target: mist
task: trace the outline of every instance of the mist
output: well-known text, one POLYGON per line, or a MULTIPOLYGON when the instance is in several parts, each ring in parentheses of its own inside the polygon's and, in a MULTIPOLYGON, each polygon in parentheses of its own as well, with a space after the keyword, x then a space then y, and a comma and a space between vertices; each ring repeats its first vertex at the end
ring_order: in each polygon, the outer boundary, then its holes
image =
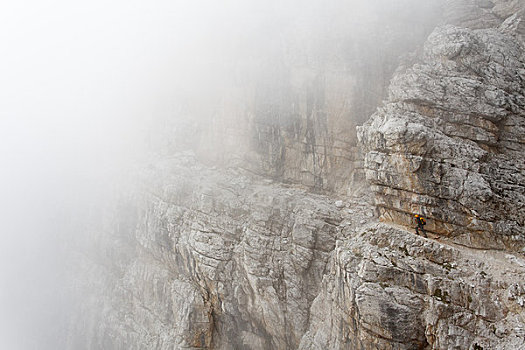
MULTIPOLYGON (((73 283, 68 273, 70 250, 76 237, 99 220, 97 212, 111 197, 113 189, 140 163, 159 152, 159 138, 170 137, 169 133, 159 134, 166 120, 206 123, 231 84, 243 85, 245 81, 267 75, 271 81, 273 71, 266 71, 291 36, 282 33, 294 32, 293 38, 303 40, 299 45, 330 43, 338 33, 332 29, 339 25, 339 31, 362 31, 391 14, 384 13, 386 1, 341 1, 334 4, 317 1, 147 1, 4 1, 0 7, 0 155, 1 217, 0 290, 0 349, 61 349, 73 302, 69 293, 73 283), (182 112, 189 100, 203 107, 204 112, 197 114, 182 112)), ((328 45, 317 49, 325 55, 331 56, 328 45)))
POLYGON ((71 300, 69 293, 71 282, 67 273, 70 241, 94 219, 89 213, 104 202, 112 187, 144 154, 147 147, 145 140, 153 119, 172 110, 173 97, 196 71, 185 68, 192 58, 204 55, 194 41, 206 34, 205 23, 211 12, 197 16, 199 4, 189 6, 181 2, 159 1, 112 2, 22 1, 2 3, 0 11, 0 43, 3 51, 0 60, 0 156, 2 167, 0 174, 2 204, 0 210, 2 225, 0 303, 2 314, 0 321, 0 348, 5 349, 57 349, 64 334, 71 300))

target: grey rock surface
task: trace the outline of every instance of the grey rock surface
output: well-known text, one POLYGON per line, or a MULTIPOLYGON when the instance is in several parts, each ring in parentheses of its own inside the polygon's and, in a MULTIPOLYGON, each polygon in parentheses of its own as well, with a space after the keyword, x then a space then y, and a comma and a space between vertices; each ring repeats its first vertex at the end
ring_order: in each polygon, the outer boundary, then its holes
POLYGON ((478 29, 496 27, 502 23, 505 19, 522 10, 525 6, 521 0, 446 0, 444 8, 445 12, 444 16, 447 23, 473 29, 478 29))
MULTIPOLYGON (((207 134, 211 143, 217 145, 217 154, 247 145, 247 158, 239 157, 239 151, 225 152, 233 158, 216 166, 205 165, 199 150, 159 158, 140 170, 128 187, 123 188, 90 255, 78 257, 84 276, 78 287, 90 295, 81 304, 80 316, 71 323, 69 349, 412 349, 525 349, 524 183, 525 79, 522 1, 447 1, 448 6, 457 6, 456 16, 432 32, 421 52, 407 57, 393 76, 385 103, 357 132, 364 159, 361 163, 352 134, 343 132, 340 143, 333 131, 349 120, 336 112, 345 109, 344 99, 337 99, 336 77, 329 85, 336 103, 326 105, 315 76, 301 82, 301 88, 277 91, 311 91, 306 95, 251 109, 263 114, 246 117, 228 111, 244 110, 239 106, 228 106, 207 134), (279 111, 291 101, 302 101, 294 123, 276 113, 272 123, 261 125, 268 106, 279 111), (415 212, 427 216, 429 239, 414 235, 412 216, 415 212), (357 169, 364 168, 369 186, 349 181, 348 164, 357 169), (327 105, 335 109, 325 115, 327 105), (316 194, 319 189, 334 191, 316 194)), ((272 101, 272 95, 252 100, 253 104, 272 101)))
POLYGON ((279 349, 296 348, 308 324, 310 304, 317 295, 338 235, 341 212, 330 198, 313 195, 304 190, 284 186, 262 179, 250 179, 245 172, 211 170, 197 163, 191 154, 156 163, 142 176, 140 190, 121 204, 127 209, 116 222, 126 221, 126 214, 137 217, 136 225, 123 227, 116 225, 114 234, 122 238, 117 242, 108 242, 109 247, 120 252, 118 274, 112 277, 98 300, 106 300, 107 306, 99 317, 96 334, 99 346, 111 349, 167 349, 198 348, 279 349))
POLYGON ((224 80, 220 93, 209 104, 209 109, 202 108, 204 96, 185 103, 189 120, 180 135, 167 135, 170 143, 180 140, 208 164, 240 167, 283 182, 304 185, 318 192, 328 191, 344 194, 362 178, 362 157, 357 146, 356 127, 368 119, 387 95, 388 82, 403 56, 419 47, 441 18, 441 0, 410 0, 363 2, 356 3, 338 0, 328 4, 322 1, 311 1, 308 6, 297 6, 288 22, 274 24, 279 35, 250 36, 251 32, 246 33, 247 42, 236 43, 247 50, 236 53, 231 69, 234 74, 224 80), (193 140, 193 145, 187 145, 186 139, 193 140))
POLYGON ((341 242, 336 248, 330 273, 325 276, 323 290, 312 306, 310 327, 303 338, 299 349, 514 349, 525 347, 524 309, 519 302, 524 274, 523 259, 499 252, 474 250, 455 245, 449 241, 439 242, 408 234, 402 229, 382 224, 371 224, 348 233, 352 238, 341 242))
POLYGON ((345 198, 345 203, 351 210, 337 206, 332 197, 312 194, 304 189, 282 185, 236 170, 209 169, 196 161, 192 154, 157 161, 142 174, 139 184, 121 200, 111 227, 113 240, 104 243, 102 253, 109 258, 90 271, 99 284, 84 286, 93 289, 93 297, 84 303, 84 312, 91 319, 78 325, 76 341, 71 341, 71 349, 400 349, 498 349, 515 349, 525 345, 524 300, 525 261, 523 256, 497 251, 468 249, 449 240, 437 241, 417 236, 401 227, 379 223, 373 216, 374 208, 367 195, 345 198))
POLYGON ((501 247, 522 249, 525 238, 525 166, 520 160, 525 156, 525 59, 523 42, 504 30, 492 29, 474 30, 445 25, 436 29, 427 40, 421 62, 397 74, 392 80, 388 102, 359 130, 360 140, 366 149, 365 164, 367 178, 373 185, 377 204, 384 220, 410 225, 412 213, 419 213, 432 218, 428 229, 440 235, 453 236, 467 245, 482 247, 501 247))

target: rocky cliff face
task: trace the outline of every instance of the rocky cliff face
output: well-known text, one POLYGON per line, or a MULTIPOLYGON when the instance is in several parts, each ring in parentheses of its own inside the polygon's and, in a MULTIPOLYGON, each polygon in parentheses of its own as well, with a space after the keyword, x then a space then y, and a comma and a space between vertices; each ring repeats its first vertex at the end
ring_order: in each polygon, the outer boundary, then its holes
POLYGON ((524 338, 525 259, 499 251, 465 249, 450 240, 439 242, 416 236, 400 227, 376 223, 374 209, 367 196, 335 201, 332 197, 312 194, 305 190, 272 182, 245 172, 214 170, 200 165, 191 154, 181 156, 157 162, 141 175, 142 190, 122 200, 111 240, 104 243, 108 257, 90 273, 101 284, 85 286, 97 290, 97 297, 85 302, 85 313, 101 310, 78 330, 81 337, 71 344, 71 348, 140 349, 378 349, 462 349, 520 348, 524 338))
MULTIPOLYGON (((473 30, 449 26, 435 29, 426 43, 421 61, 395 76, 391 84, 389 100, 360 130, 360 138, 367 151, 365 162, 367 178, 373 185, 377 204, 384 220, 407 224, 412 220, 411 213, 420 213, 433 219, 428 228, 441 235, 456 236, 466 245, 482 247, 503 247, 520 249, 523 245, 525 217, 524 163, 516 160, 524 155, 525 107, 525 93, 524 46, 518 35, 510 35, 502 29, 473 30)), ((511 17, 501 28, 506 28, 519 19, 511 17)))
POLYGON ((191 118, 198 114, 201 118, 193 138, 196 142, 193 148, 200 158, 215 165, 242 167, 258 174, 284 182, 305 185, 318 192, 323 191, 346 193, 355 178, 359 179, 362 163, 357 144, 356 127, 368 119, 387 94, 388 83, 402 56, 418 48, 440 19, 442 1, 436 0, 425 1, 404 0, 394 2, 382 1, 372 4, 337 1, 329 5, 323 2, 314 1, 304 6, 300 2, 289 20, 272 24, 275 32, 268 30, 262 35, 253 37, 247 34, 247 39, 237 42, 239 51, 230 69, 233 77, 215 97, 219 102, 214 102, 215 108, 203 111, 200 101, 186 103, 191 118))
POLYGON ((312 195, 304 190, 283 186, 264 179, 254 179, 241 172, 211 170, 198 164, 192 156, 187 155, 157 163, 142 177, 146 192, 124 202, 129 215, 139 218, 134 226, 118 227, 120 240, 109 245, 122 253, 115 273, 119 276, 106 285, 107 308, 97 323, 96 337, 100 341, 95 347, 122 349, 243 348, 274 349, 296 348, 308 325, 310 304, 320 291, 322 279, 339 233, 340 211, 329 198, 312 195))
POLYGON ((351 231, 350 239, 343 240, 334 251, 334 262, 323 282, 324 288, 311 306, 311 323, 301 342, 300 349, 321 349, 325 348, 348 349, 513 349, 523 347, 525 331, 523 319, 523 282, 525 260, 500 252, 466 249, 449 241, 434 241, 411 235, 399 228, 381 224, 370 224, 351 231))
MULTIPOLYGON (((525 347, 525 260, 524 199, 525 64, 523 4, 518 1, 464 1, 447 2, 456 17, 445 17, 450 24, 436 27, 418 53, 404 57, 389 86, 387 100, 357 132, 364 159, 360 162, 346 135, 340 146, 324 147, 317 136, 334 135, 326 110, 346 110, 343 105, 328 103, 323 88, 337 93, 339 85, 324 79, 310 81, 311 92, 298 99, 296 114, 271 109, 288 104, 259 105, 268 98, 252 100, 255 113, 247 123, 236 115, 217 127, 224 139, 216 154, 220 154, 245 126, 242 142, 249 146, 245 159, 236 152, 218 168, 204 165, 199 149, 150 162, 123 193, 88 262, 82 288, 92 292, 82 303, 83 315, 72 323, 70 349, 117 349, 517 349, 525 347), (365 170, 367 184, 360 184, 333 170, 352 161, 365 170), (411 216, 417 212, 428 217, 429 239, 413 235, 411 216), (351 158, 342 163, 322 161, 314 155, 337 159, 339 150, 351 158), (475 17, 466 16, 475 7, 475 17), (312 193, 312 189, 326 191, 321 194, 312 193)), ((342 114, 335 119, 351 125, 342 114)))

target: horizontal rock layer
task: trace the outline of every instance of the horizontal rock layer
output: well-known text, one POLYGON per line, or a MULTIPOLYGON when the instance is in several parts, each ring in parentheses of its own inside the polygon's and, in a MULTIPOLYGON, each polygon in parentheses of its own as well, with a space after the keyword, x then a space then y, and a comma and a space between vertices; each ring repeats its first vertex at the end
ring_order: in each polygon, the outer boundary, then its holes
POLYGON ((404 55, 418 48, 441 18, 441 0, 402 0, 394 2, 383 0, 372 3, 336 1, 329 4, 321 1, 311 1, 306 5, 297 6, 288 20, 273 24, 263 35, 248 30, 243 40, 232 37, 234 49, 227 75, 221 83, 221 89, 213 97, 199 96, 184 101, 181 113, 165 123, 183 123, 174 127, 180 134, 169 133, 166 137, 172 150, 191 149, 207 164, 245 168, 252 172, 284 182, 307 186, 317 192, 347 193, 349 188, 362 178, 362 156, 357 148, 356 127, 366 121, 386 96, 388 83, 404 55))
POLYGON ((312 305, 310 328, 301 341, 300 349, 513 349, 525 346, 525 333, 523 299, 524 285, 521 281, 524 275, 525 261, 504 253, 472 250, 411 235, 400 229, 381 224, 372 224, 355 231, 351 239, 343 240, 336 248, 330 274, 326 275, 323 282, 325 287, 312 305))
POLYGON ((440 349, 517 348, 524 345, 525 259, 501 252, 470 250, 449 241, 438 242, 417 236, 400 228, 379 224, 366 197, 337 200, 233 171, 214 170, 201 166, 190 154, 154 163, 141 177, 141 185, 120 200, 109 240, 104 243, 99 263, 88 280, 100 281, 84 287, 94 289, 91 299, 84 300, 84 321, 78 324, 71 341, 71 349, 347 349, 440 349))
POLYGON ((326 68, 345 66, 345 60, 318 65, 311 60, 323 51, 321 47, 301 55, 301 45, 290 51, 294 59, 269 61, 277 74, 246 81, 222 100, 221 111, 206 111, 214 116, 204 132, 196 125, 180 129, 181 135, 198 135, 181 148, 196 149, 197 158, 190 152, 153 161, 122 194, 90 255, 78 258, 84 270, 78 287, 88 292, 70 332, 69 349, 517 349, 525 347, 525 262, 519 252, 525 243, 524 222, 524 99, 523 13, 520 1, 489 1, 453 0, 446 3, 458 15, 445 20, 464 27, 445 25, 433 31, 421 52, 406 57, 391 82, 387 101, 358 132, 365 162, 356 148, 354 127, 369 110, 361 102, 358 86, 368 86, 379 95, 364 100, 377 104, 387 91, 385 82, 400 60, 397 50, 394 59, 352 67, 348 76, 326 68), (417 212, 427 216, 431 240, 412 234, 412 215, 417 212), (354 170, 364 168, 372 193, 351 179, 354 170), (217 169, 198 162, 211 149, 213 161, 226 167, 217 169), (354 196, 312 194, 311 188, 354 196), (372 76, 366 67, 384 67, 385 71, 372 76), (350 109, 360 115, 357 121, 347 113, 350 109), (305 185, 285 185, 274 180, 305 185))
POLYGON ((507 31, 494 29, 474 30, 449 26, 437 28, 431 35, 425 45, 422 60, 411 67, 397 73, 391 83, 389 100, 359 131, 360 140, 366 151, 365 162, 366 176, 376 194, 376 203, 384 220, 409 225, 415 212, 427 216, 430 230, 440 235, 457 237, 465 244, 482 247, 503 247, 521 249, 525 241, 525 164, 519 160, 525 157, 525 53, 523 42, 507 31))
POLYGON ((180 349, 184 348, 249 349, 279 349, 296 348, 308 324, 310 304, 317 295, 339 230, 340 211, 329 198, 312 195, 304 190, 290 188, 261 179, 251 180, 241 173, 210 170, 196 163, 191 155, 155 163, 143 176, 141 189, 122 201, 112 237, 119 237, 118 241, 105 243, 106 251, 119 265, 106 266, 111 275, 99 300, 105 300, 108 305, 99 316, 95 333, 100 347, 111 349, 180 349), (124 222, 136 224, 119 225, 124 222))

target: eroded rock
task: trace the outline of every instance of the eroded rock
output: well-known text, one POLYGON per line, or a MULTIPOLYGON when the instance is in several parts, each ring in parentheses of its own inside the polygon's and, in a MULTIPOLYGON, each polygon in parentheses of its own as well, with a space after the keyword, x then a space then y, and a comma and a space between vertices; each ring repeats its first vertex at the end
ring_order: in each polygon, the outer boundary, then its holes
POLYGON ((357 132, 366 151, 365 164, 367 180, 372 183, 383 220, 410 225, 412 214, 419 213, 429 217, 429 229, 437 234, 456 237, 466 244, 481 247, 503 247, 520 249, 525 241, 524 218, 525 188, 525 169, 522 162, 515 161, 525 156, 525 141, 522 136, 525 125, 525 92, 524 47, 522 43, 496 29, 475 30, 446 26, 435 30, 428 39, 421 62, 395 76, 391 84, 389 101, 357 132))

